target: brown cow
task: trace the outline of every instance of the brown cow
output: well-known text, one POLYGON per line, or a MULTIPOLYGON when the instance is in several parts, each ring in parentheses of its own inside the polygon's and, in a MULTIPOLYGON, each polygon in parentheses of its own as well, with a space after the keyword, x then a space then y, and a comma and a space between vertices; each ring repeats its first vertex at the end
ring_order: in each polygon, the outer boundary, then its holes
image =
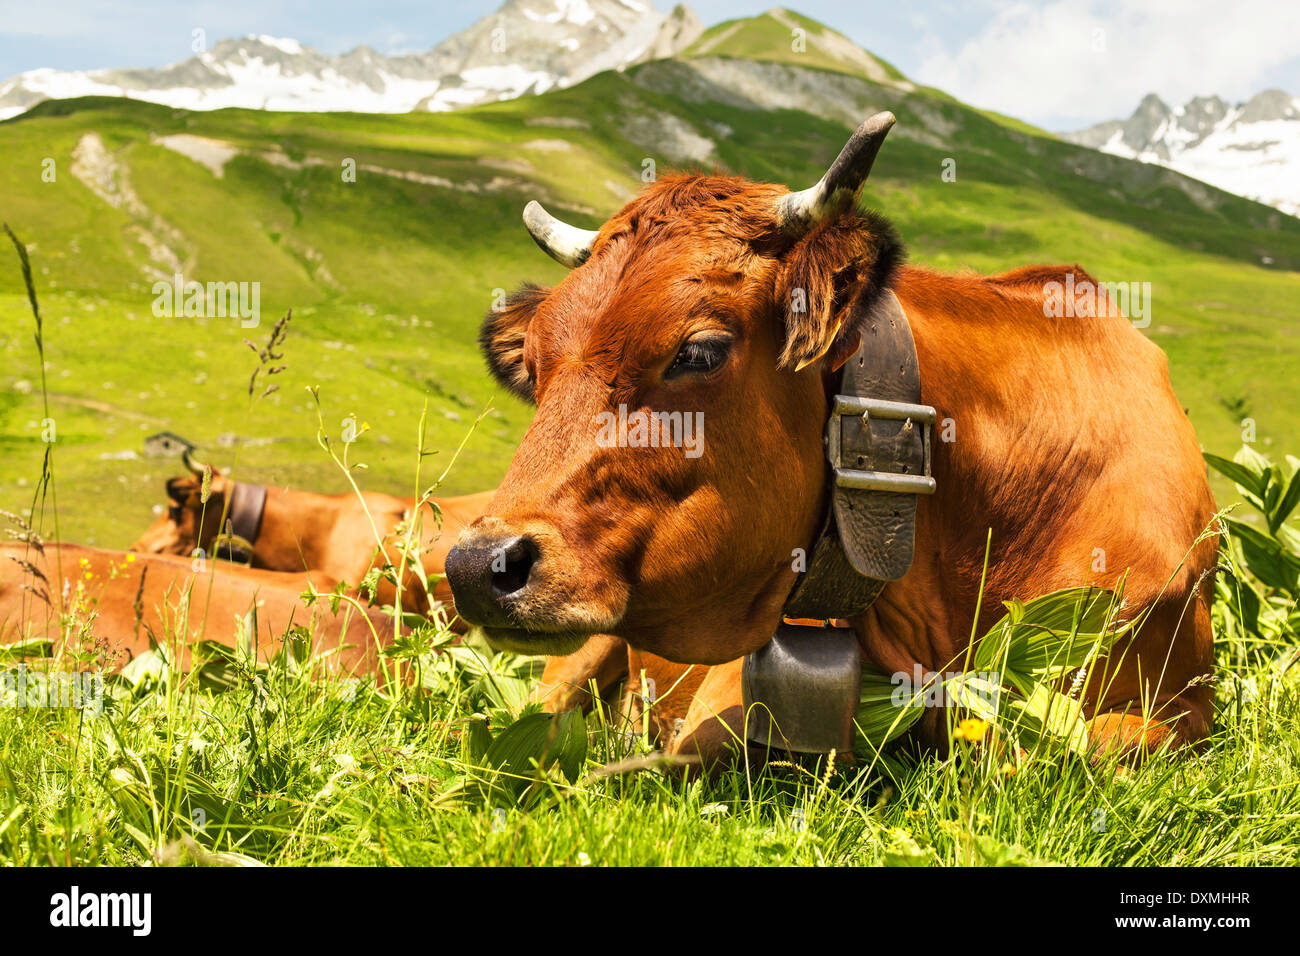
MULTIPOLYGON (((131 546, 134 552, 191 556, 198 548, 209 555, 215 552, 224 513, 233 507, 232 498, 242 494, 264 503, 247 533, 251 567, 275 571, 320 571, 332 578, 356 584, 367 574, 378 551, 376 532, 389 542, 405 534, 398 526, 410 518, 417 500, 378 493, 327 495, 289 489, 275 489, 236 483, 212 468, 208 501, 201 496, 203 468, 186 458, 193 474, 167 480, 168 510, 131 546)), ((614 690, 627 672, 627 647, 621 640, 598 635, 576 654, 549 659, 536 695, 551 712, 592 705, 589 685, 593 680, 602 695, 614 690)), ((454 614, 451 589, 443 577, 445 557, 460 531, 485 510, 494 492, 436 499, 443 520, 440 530, 431 512, 424 515, 420 541, 423 570, 433 585, 433 599, 448 605, 453 630, 464 632, 466 626, 454 614)), ((427 613, 430 604, 415 574, 406 574, 401 601, 408 612, 427 613)), ((380 601, 393 599, 391 584, 381 586, 380 601)), ((395 548, 388 559, 396 561, 395 548)))
MULTIPOLYGON (((213 470, 208 501, 201 500, 202 469, 193 467, 198 473, 167 481, 168 509, 130 548, 142 553, 190 555, 198 549, 213 555, 225 516, 228 520, 241 493, 262 502, 259 515, 250 522, 252 530, 245 532, 252 549, 249 555, 251 567, 280 571, 319 570, 337 579, 359 584, 376 561, 382 537, 389 561, 397 565, 397 548, 406 532, 403 523, 413 519, 417 500, 370 492, 327 495, 289 489, 276 489, 236 482, 213 470)), ((442 576, 446 555, 460 531, 484 510, 493 492, 435 500, 442 514, 441 528, 430 511, 423 514, 417 545, 426 574, 433 580, 433 599, 451 605, 452 593, 442 576)), ((413 573, 403 581, 403 608, 420 614, 429 611, 429 599, 413 573)))
POLYGON ((318 592, 331 592, 338 582, 321 572, 277 573, 209 562, 202 571, 191 560, 162 555, 139 555, 47 541, 42 552, 21 543, 0 543, 0 643, 7 644, 26 638, 67 638, 73 631, 82 633, 84 644, 102 651, 106 666, 120 666, 150 647, 150 635, 159 645, 176 646, 178 667, 188 667, 190 654, 187 642, 201 638, 233 647, 253 608, 259 657, 267 659, 279 650, 286 629, 297 623, 311 629, 314 652, 340 651, 323 657, 325 669, 341 674, 375 672, 379 648, 393 639, 393 617, 361 604, 342 603, 335 613, 324 600, 307 607, 301 596, 313 585, 318 592))
MULTIPOLYGON (((740 707, 738 658, 770 640, 797 577, 791 555, 809 547, 821 527, 829 485, 822 436, 839 366, 855 353, 883 295, 892 289, 910 323, 920 367, 922 400, 950 423, 952 441, 934 441, 932 471, 938 491, 918 501, 911 569, 852 622, 865 660, 886 673, 945 669, 1003 613, 1001 602, 1088 583, 1112 587, 1127 573, 1126 613, 1149 612, 1104 695, 1087 700, 1094 740, 1124 749, 1202 740, 1212 721, 1210 590, 1217 541, 1204 533, 1216 512, 1193 430, 1171 389, 1165 355, 1120 315, 1055 317, 1046 306, 1047 284, 1083 274, 1077 267, 1034 267, 997 276, 945 275, 902 265, 902 245, 886 219, 857 209, 861 186, 893 117, 882 113, 862 126, 820 183, 800 193, 738 177, 683 175, 660 177, 594 233, 566 226, 530 203, 524 218, 539 245, 573 270, 553 289, 526 287, 486 320, 480 338, 493 374, 538 410, 487 513, 463 532, 446 563, 459 610, 498 646, 532 654, 569 652, 593 632, 616 633, 636 648, 677 661, 719 665, 704 678, 676 747, 710 746, 717 713, 733 724, 740 707), (628 447, 601 435, 609 416, 662 411, 702 414, 708 434, 697 456, 680 447, 628 447), (981 602, 980 583, 989 531, 993 539, 981 602)), ((912 731, 923 744, 944 746, 941 714, 932 709, 912 731)))

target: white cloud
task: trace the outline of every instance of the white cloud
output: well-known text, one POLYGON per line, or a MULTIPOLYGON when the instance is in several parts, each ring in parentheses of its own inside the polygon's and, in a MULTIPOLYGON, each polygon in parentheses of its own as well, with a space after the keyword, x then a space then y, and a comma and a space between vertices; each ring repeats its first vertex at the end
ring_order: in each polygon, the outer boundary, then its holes
POLYGON ((1043 4, 998 0, 985 26, 953 47, 932 33, 922 40, 923 57, 916 79, 943 89, 972 104, 1055 126, 1082 126, 1104 118, 1127 117, 1143 94, 1154 91, 1175 105, 1196 94, 1217 94, 1229 99, 1244 99, 1268 85, 1267 72, 1300 57, 1300 3, 1280 4, 1270 0, 1109 0, 1065 0, 1043 4))

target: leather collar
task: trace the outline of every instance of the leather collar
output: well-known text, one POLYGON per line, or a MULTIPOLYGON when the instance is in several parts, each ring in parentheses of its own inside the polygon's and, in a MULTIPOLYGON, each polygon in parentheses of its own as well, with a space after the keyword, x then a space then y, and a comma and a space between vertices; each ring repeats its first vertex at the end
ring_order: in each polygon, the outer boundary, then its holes
POLYGON ((765 746, 812 753, 852 751, 861 680, 861 657, 856 633, 843 621, 867 610, 889 582, 903 577, 913 561, 916 495, 934 493, 930 446, 936 410, 921 403, 919 365, 907 317, 892 291, 881 295, 864 327, 860 349, 844 364, 825 428, 828 500, 822 526, 808 553, 807 564, 786 601, 783 622, 770 642, 743 659, 742 678, 746 738, 765 746))
POLYGON ((215 548, 216 556, 224 559, 246 563, 251 562, 252 555, 251 550, 260 534, 268 491, 265 486, 233 481, 231 486, 229 504, 224 534, 219 538, 215 548))
POLYGON ((808 553, 807 563, 785 604, 786 618, 852 618, 871 605, 889 581, 900 579, 912 565, 917 495, 934 493, 936 484, 930 474, 930 442, 936 411, 921 403, 919 366, 908 320, 895 294, 886 290, 865 323, 860 348, 842 367, 839 391, 833 396, 824 436, 827 458, 828 504, 821 528, 808 553))

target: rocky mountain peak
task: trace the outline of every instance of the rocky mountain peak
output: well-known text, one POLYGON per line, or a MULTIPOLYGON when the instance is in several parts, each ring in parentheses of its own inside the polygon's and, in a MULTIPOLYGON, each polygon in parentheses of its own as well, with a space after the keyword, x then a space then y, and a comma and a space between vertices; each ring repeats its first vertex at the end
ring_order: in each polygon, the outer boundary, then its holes
POLYGON ((506 0, 499 9, 424 53, 385 56, 364 45, 334 57, 290 39, 259 35, 221 39, 208 50, 179 63, 157 69, 75 71, 33 70, 0 83, 0 120, 16 114, 44 99, 92 95, 128 96, 185 109, 213 109, 231 106, 291 110, 346 110, 397 113, 414 109, 447 110, 572 85, 595 73, 677 53, 696 39, 703 28, 694 12, 681 5, 666 16, 644 0, 506 0))
POLYGON ((1280 120, 1300 120, 1300 102, 1294 97, 1280 89, 1269 89, 1254 95, 1243 105, 1237 123, 1265 122, 1280 120))
POLYGON ((1172 110, 1155 92, 1144 97, 1128 120, 1104 122, 1078 132, 1063 134, 1067 140, 1117 155, 1165 165, 1226 190, 1273 205, 1292 214, 1300 213, 1300 100, 1282 90, 1272 89, 1259 92, 1245 102, 1233 105, 1216 95, 1194 97, 1181 107, 1172 110))

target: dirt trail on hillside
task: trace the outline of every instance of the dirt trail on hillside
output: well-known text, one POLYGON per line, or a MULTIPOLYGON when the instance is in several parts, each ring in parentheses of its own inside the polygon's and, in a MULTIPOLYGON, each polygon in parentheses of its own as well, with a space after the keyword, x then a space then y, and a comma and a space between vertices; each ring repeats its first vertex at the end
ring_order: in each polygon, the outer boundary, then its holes
POLYGON ((185 251, 189 245, 181 232, 150 209, 132 188, 127 169, 106 146, 99 135, 92 131, 83 135, 72 152, 71 173, 98 197, 109 205, 126 213, 135 221, 127 230, 148 250, 150 263, 144 265, 143 270, 150 279, 170 280, 175 274, 184 274, 194 267, 194 255, 185 251))
POLYGON ((173 135, 151 137, 153 142, 179 153, 208 168, 217 179, 224 178, 224 165, 241 152, 238 148, 227 142, 190 134, 171 134, 173 135))

